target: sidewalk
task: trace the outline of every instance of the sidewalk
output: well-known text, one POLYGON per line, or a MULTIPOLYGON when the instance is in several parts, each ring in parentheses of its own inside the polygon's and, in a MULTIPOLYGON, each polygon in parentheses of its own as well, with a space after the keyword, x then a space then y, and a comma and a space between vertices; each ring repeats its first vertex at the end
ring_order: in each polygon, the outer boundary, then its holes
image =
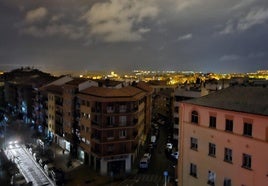
POLYGON ((69 159, 69 152, 65 150, 64 153, 62 148, 56 144, 53 143, 50 148, 54 153, 54 164, 56 168, 58 168, 62 169, 65 173, 66 182, 65 186, 87 186, 91 185, 98 186, 115 186, 119 184, 115 182, 114 181, 113 183, 111 178, 107 176, 102 176, 100 175, 95 171, 87 165, 85 165, 80 161, 76 159, 72 159, 72 166, 68 167, 67 168, 67 163, 69 159))

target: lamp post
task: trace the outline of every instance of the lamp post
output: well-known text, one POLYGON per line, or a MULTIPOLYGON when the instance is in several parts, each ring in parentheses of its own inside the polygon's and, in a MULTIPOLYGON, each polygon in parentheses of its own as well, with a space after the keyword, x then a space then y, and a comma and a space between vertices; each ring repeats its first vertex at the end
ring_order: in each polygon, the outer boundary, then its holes
POLYGON ((167 181, 168 171, 165 171, 163 172, 165 180, 164 186, 168 185, 167 184, 167 181))

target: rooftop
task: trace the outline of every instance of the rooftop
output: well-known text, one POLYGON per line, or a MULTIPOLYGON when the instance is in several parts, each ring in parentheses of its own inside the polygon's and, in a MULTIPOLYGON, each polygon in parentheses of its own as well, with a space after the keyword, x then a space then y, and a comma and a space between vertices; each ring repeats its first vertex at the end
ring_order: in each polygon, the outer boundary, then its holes
POLYGON ((188 100, 183 102, 197 105, 215 108, 234 111, 268 116, 268 87, 263 87, 243 86, 233 86, 210 94, 209 95, 194 99, 188 100))

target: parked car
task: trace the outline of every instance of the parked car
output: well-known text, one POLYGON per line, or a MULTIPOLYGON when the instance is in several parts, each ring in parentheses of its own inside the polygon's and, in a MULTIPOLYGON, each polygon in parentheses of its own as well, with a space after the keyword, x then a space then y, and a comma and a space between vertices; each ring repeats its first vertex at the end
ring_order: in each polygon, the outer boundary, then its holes
POLYGON ((50 176, 54 182, 58 185, 61 185, 63 182, 64 184, 65 174, 61 169, 59 169, 53 168, 50 172, 50 176))
POLYGON ((38 162, 41 167, 44 168, 45 164, 51 163, 51 160, 47 158, 40 158, 39 162, 38 162))
POLYGON ((44 172, 49 176, 50 175, 50 171, 54 169, 52 168, 55 168, 53 164, 52 163, 48 163, 44 165, 44 172))
POLYGON ((166 145, 166 149, 171 150, 172 150, 173 146, 173 144, 171 143, 167 143, 166 145))
POLYGON ((39 153, 38 152, 34 152, 33 155, 34 160, 37 162, 39 161, 41 157, 39 153))
POLYGON ((23 175, 21 173, 17 173, 15 174, 11 177, 10 184, 11 185, 18 186, 22 186, 27 184, 27 182, 23 175))
POLYGON ((139 168, 142 169, 148 169, 149 165, 149 160, 148 159, 143 157, 140 161, 139 164, 139 168))
POLYGON ((143 158, 147 158, 150 162, 151 156, 151 154, 149 153, 144 153, 143 158))
POLYGON ((179 155, 179 152, 174 152, 170 154, 172 158, 173 157, 174 159, 178 159, 179 155))

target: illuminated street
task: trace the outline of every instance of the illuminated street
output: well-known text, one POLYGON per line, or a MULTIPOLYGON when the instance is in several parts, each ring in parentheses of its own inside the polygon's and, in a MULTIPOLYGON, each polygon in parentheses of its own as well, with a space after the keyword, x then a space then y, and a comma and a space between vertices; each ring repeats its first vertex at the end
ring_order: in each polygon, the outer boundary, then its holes
POLYGON ((34 161, 32 157, 22 145, 16 144, 10 144, 7 148, 5 152, 7 155, 7 157, 16 163, 20 171, 24 176, 27 182, 32 182, 32 185, 36 186, 45 185, 51 185, 51 186, 55 185, 45 174, 44 172, 38 164, 34 161))

